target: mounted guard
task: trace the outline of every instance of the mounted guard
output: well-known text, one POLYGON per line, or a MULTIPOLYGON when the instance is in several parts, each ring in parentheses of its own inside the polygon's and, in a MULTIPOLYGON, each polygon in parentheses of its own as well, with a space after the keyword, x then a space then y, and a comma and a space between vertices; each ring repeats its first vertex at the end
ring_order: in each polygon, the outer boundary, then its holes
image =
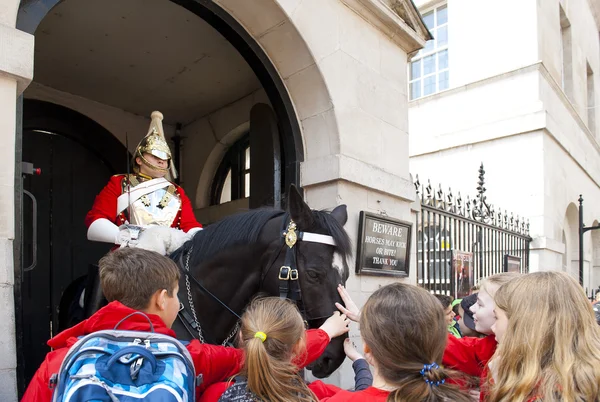
POLYGON ((97 196, 92 207, 85 219, 85 223, 88 228, 87 240, 103 242, 124 246, 138 247, 155 251, 164 255, 169 254, 178 248, 203 226, 195 218, 190 201, 181 187, 171 181, 178 176, 172 160, 171 151, 165 139, 162 122, 163 114, 155 110, 151 115, 151 121, 148 133, 137 146, 133 159, 133 174, 123 174, 115 175, 97 196))

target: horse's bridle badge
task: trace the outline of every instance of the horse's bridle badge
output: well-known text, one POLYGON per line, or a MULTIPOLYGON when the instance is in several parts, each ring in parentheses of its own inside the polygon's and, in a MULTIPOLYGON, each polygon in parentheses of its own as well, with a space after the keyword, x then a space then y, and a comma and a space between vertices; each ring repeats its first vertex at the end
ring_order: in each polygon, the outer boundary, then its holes
POLYGON ((284 234, 285 238, 285 242, 286 244, 289 248, 293 248, 296 243, 298 239, 298 237, 296 231, 297 227, 295 223, 294 222, 290 220, 290 222, 288 225, 287 230, 284 234))

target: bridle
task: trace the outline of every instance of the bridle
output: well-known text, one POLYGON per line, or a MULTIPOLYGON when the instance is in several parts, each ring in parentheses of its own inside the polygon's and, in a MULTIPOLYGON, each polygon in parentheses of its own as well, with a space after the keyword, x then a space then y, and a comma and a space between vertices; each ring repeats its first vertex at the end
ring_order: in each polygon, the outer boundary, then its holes
MULTIPOLYGON (((305 321, 311 321, 326 318, 330 316, 307 317, 300 284, 297 260, 297 243, 301 241, 324 244, 336 247, 336 242, 332 236, 308 232, 297 231, 297 224, 286 214, 283 218, 283 223, 280 237, 281 244, 276 253, 274 251, 267 265, 262 271, 259 285, 260 289, 282 251, 286 250, 284 264, 280 267, 278 275, 279 285, 279 295, 281 299, 290 299, 297 304, 305 321)), ((215 295, 207 289, 195 278, 190 274, 189 260, 193 249, 193 245, 180 256, 180 261, 178 265, 185 276, 188 302, 191 314, 187 310, 181 302, 178 317, 186 330, 192 337, 196 337, 192 330, 197 331, 199 341, 205 343, 202 329, 197 317, 192 295, 190 283, 192 283, 221 305, 238 319, 232 331, 221 344, 226 345, 235 335, 239 329, 241 317, 215 295)))

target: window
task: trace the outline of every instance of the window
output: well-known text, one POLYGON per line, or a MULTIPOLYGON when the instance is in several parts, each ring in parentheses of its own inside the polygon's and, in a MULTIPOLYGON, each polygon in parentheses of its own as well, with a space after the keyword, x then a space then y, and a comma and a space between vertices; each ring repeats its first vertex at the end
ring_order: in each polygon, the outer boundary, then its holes
POLYGON ((572 62, 572 48, 571 29, 571 25, 561 5, 559 9, 561 33, 561 84, 564 92, 569 99, 572 99, 573 89, 572 62))
POLYGON ((448 44, 448 8, 446 4, 428 12, 423 15, 423 19, 434 38, 426 43, 424 48, 420 50, 414 58, 410 65, 409 74, 409 91, 411 100, 436 93, 449 88, 449 81, 448 44))
POLYGON ((211 205, 217 205, 243 198, 248 198, 250 195, 250 154, 249 137, 246 135, 233 145, 228 150, 219 167, 215 176, 211 190, 211 205))
POLYGON ((588 127, 594 136, 596 134, 595 119, 596 110, 595 105, 594 75, 590 65, 588 62, 587 67, 587 111, 588 127))

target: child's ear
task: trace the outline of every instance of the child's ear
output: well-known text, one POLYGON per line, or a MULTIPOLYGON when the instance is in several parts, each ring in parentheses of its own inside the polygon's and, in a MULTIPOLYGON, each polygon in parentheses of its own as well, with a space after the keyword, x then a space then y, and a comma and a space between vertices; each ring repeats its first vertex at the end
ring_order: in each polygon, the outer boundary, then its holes
POLYGON ((163 289, 155 292, 152 297, 150 305, 152 310, 159 312, 159 311, 163 311, 166 309, 167 303, 167 296, 168 298, 167 290, 163 289))

